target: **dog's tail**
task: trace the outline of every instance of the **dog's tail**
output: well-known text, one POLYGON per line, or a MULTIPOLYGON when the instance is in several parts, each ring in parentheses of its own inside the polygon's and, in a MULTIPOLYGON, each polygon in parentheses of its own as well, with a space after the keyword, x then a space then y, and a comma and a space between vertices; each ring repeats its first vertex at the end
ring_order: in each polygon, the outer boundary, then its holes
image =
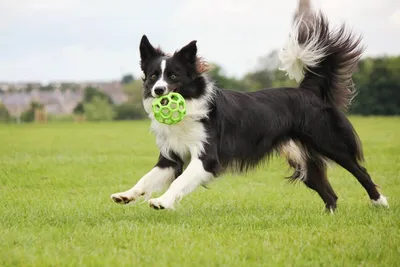
POLYGON ((299 87, 311 90, 318 96, 339 108, 346 110, 350 105, 352 100, 356 93, 352 81, 352 75, 363 52, 364 48, 360 46, 361 36, 355 36, 343 25, 337 29, 331 30, 328 22, 322 13, 306 13, 295 22, 292 31, 286 44, 280 52, 279 56, 282 64, 280 70, 286 71, 290 78, 294 78, 300 83, 299 87))

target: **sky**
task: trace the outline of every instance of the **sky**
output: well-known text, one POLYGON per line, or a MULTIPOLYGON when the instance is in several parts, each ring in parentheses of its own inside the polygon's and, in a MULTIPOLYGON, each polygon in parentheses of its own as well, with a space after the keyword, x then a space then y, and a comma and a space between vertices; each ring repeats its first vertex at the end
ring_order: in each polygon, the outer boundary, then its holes
MULTIPOLYGON (((0 81, 39 81, 44 83, 55 81, 119 80, 124 73, 133 73, 136 78, 142 75, 139 65, 139 42, 143 34, 147 35, 151 43, 168 52, 173 52, 193 40, 197 40, 198 53, 209 61, 221 65, 227 75, 240 77, 255 66, 257 59, 282 46, 290 29, 293 15, 298 5, 298 0, 160 0, 147 1, 143 0, 0 0, 0 81)), ((356 32, 364 36, 363 43, 366 47, 365 56, 388 55, 400 54, 400 0, 310 0, 314 9, 323 11, 335 26, 344 21, 356 32)))

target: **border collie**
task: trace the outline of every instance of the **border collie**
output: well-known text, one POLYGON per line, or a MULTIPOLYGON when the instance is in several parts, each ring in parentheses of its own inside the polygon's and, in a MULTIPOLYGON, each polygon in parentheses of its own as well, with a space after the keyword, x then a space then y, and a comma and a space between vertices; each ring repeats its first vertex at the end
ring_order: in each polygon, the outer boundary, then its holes
POLYGON ((367 192, 373 204, 388 207, 387 198, 380 194, 366 169, 360 163, 364 160, 361 144, 356 132, 343 112, 350 105, 355 92, 352 82, 352 75, 364 50, 360 45, 361 37, 354 36, 344 25, 332 30, 325 16, 320 13, 310 13, 305 15, 295 23, 287 42, 280 52, 281 70, 286 71, 290 78, 295 78, 300 85, 296 88, 275 88, 245 93, 217 88, 207 76, 208 64, 197 55, 196 41, 191 42, 173 54, 166 54, 159 48, 154 48, 144 34, 140 43, 141 68, 144 74, 143 83, 143 105, 151 120, 151 128, 160 151, 158 160, 154 167, 138 181, 136 185, 127 191, 114 194, 110 197, 117 203, 125 204, 138 200, 142 195, 153 209, 173 209, 175 203, 201 185, 205 186, 215 178, 230 170, 244 172, 257 166, 276 152, 286 158, 289 165, 295 170, 290 180, 303 182, 309 188, 316 191, 323 200, 327 211, 333 212, 336 208, 337 196, 327 179, 327 162, 332 160, 354 175, 367 192), (183 121, 175 125, 164 125, 155 120, 151 105, 153 98, 173 92, 179 92, 186 100, 187 114, 183 121), (169 188, 160 197, 149 199, 154 192, 161 191, 165 186, 169 188))

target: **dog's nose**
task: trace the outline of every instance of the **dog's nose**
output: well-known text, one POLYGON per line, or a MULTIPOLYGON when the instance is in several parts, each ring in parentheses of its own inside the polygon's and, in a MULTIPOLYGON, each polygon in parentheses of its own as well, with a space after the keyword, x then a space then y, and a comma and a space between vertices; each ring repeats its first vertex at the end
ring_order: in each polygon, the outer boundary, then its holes
POLYGON ((154 88, 154 93, 159 96, 163 95, 166 90, 166 87, 162 86, 161 86, 154 88))

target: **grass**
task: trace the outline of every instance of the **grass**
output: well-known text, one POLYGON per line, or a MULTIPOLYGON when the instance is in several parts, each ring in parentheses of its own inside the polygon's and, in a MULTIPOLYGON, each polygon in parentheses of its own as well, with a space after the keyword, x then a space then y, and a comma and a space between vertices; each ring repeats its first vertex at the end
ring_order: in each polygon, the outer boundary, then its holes
POLYGON ((226 176, 212 184, 210 190, 200 188, 184 199, 175 211, 156 211, 149 208, 147 203, 123 206, 111 203, 110 194, 128 189, 154 165, 157 154, 153 136, 148 133, 148 122, 84 124, 63 123, 43 125, 0 126, 0 233, 0 266, 398 266, 400 259, 400 213, 399 206, 400 184, 400 118, 367 118, 351 117, 363 142, 366 158, 366 166, 383 193, 389 197, 390 209, 372 207, 366 193, 354 177, 336 165, 328 171, 330 180, 339 197, 337 214, 331 216, 324 213, 324 206, 319 196, 301 184, 290 185, 282 178, 290 173, 282 159, 275 159, 266 167, 244 176, 226 176))

